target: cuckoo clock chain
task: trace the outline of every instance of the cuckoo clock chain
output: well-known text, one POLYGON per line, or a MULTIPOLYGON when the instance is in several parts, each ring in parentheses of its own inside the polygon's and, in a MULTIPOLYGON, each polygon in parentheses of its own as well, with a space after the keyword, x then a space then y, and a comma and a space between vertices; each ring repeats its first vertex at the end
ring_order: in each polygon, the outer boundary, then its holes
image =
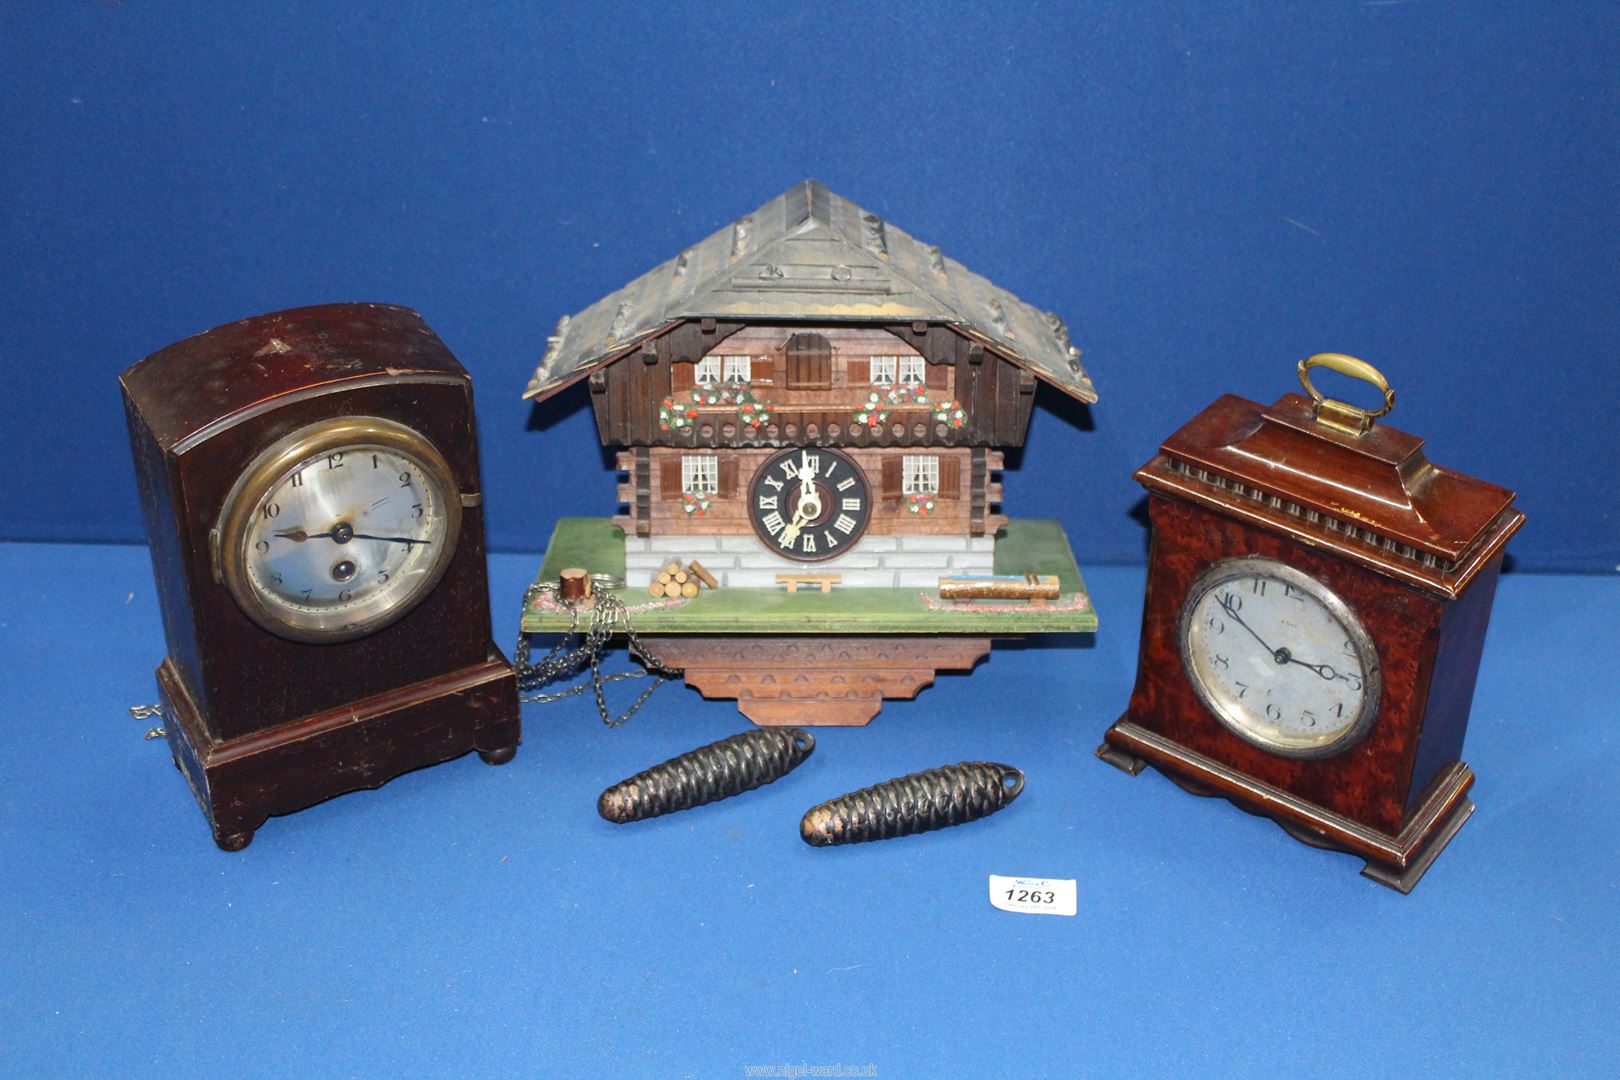
MULTIPOLYGON (((131 706, 127 709, 131 717, 138 720, 142 720, 155 718, 161 720, 165 717, 161 703, 154 703, 131 706)), ((160 725, 149 728, 144 734, 143 738, 147 741, 164 738, 166 734, 165 728, 160 725)))
POLYGON ((524 594, 522 610, 527 611, 539 595, 545 593, 571 609, 570 629, 543 658, 532 662, 530 636, 520 631, 514 651, 514 662, 522 701, 542 703, 569 698, 592 690, 603 723, 614 728, 628 721, 663 682, 681 673, 665 664, 643 644, 637 631, 631 626, 627 609, 620 598, 607 589, 596 591, 589 605, 557 599, 555 582, 533 584, 524 594), (604 687, 612 682, 652 676, 653 680, 620 716, 614 717, 606 702, 604 687), (614 633, 625 634, 630 655, 646 666, 640 669, 604 675, 601 669, 601 656, 614 633), (574 676, 588 666, 591 680, 581 685, 550 693, 537 692, 554 682, 574 676), (590 619, 582 631, 581 616, 587 611, 590 619))

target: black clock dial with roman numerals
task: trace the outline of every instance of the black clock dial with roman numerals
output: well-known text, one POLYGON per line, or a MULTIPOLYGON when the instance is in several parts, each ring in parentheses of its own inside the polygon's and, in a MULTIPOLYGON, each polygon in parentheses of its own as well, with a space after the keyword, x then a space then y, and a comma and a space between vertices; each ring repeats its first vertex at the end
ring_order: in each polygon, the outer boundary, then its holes
POLYGON ((864 473, 852 459, 837 450, 818 448, 790 448, 773 455, 757 470, 748 492, 748 517, 761 541, 772 551, 794 560, 809 562, 833 558, 851 549, 860 539, 872 518, 871 488, 864 473))

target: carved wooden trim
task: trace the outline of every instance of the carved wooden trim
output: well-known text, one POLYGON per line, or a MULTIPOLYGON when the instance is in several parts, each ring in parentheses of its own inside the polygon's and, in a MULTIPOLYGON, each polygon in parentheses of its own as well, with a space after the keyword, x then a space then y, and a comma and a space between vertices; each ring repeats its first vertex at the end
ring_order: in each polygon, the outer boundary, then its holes
POLYGON ((737 698, 739 711, 759 725, 861 726, 877 715, 885 698, 910 699, 933 682, 938 671, 966 671, 990 652, 990 638, 953 635, 825 635, 782 637, 710 635, 648 635, 642 639, 655 656, 684 672, 685 682, 710 699, 737 698))
POLYGON ((632 512, 636 536, 641 537, 651 536, 651 469, 650 452, 647 447, 637 447, 634 451, 633 483, 635 496, 635 501, 632 512))
POLYGON ((984 536, 986 523, 988 476, 989 472, 986 451, 981 447, 975 447, 971 449, 970 470, 970 533, 975 536, 984 536))

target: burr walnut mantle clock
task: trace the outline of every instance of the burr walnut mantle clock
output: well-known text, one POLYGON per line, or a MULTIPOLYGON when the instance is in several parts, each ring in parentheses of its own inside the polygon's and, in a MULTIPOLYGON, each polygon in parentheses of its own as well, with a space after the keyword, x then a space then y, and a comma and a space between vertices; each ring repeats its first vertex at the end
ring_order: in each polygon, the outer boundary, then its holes
POLYGON ((1506 541, 1524 522, 1510 491, 1430 464, 1417 437, 1373 423, 1393 406, 1394 392, 1372 366, 1340 354, 1322 354, 1300 363, 1300 378, 1310 397, 1288 393, 1268 408, 1230 395, 1220 398, 1164 443, 1158 455, 1134 475, 1148 490, 1153 537, 1137 684, 1127 711, 1108 731, 1097 755, 1134 775, 1149 763, 1195 794, 1223 796, 1246 810, 1272 818, 1305 843, 1350 852, 1366 860, 1364 875, 1407 893, 1472 811, 1472 771, 1459 760, 1488 618, 1506 541), (1323 397, 1309 375, 1319 366, 1371 382, 1384 393, 1384 407, 1372 413, 1323 397))
POLYGON ((415 312, 387 305, 339 304, 274 313, 230 324, 172 345, 131 367, 121 379, 168 648, 157 674, 167 740, 224 850, 240 850, 264 820, 475 750, 492 765, 510 760, 520 740, 515 674, 491 640, 476 438, 468 373, 415 312))

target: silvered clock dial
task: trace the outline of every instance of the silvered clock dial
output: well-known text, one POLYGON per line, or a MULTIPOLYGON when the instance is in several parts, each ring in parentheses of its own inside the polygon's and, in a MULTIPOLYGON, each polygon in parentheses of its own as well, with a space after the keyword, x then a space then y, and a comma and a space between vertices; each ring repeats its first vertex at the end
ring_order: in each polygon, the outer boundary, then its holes
POLYGON ((1291 757, 1314 758, 1335 754, 1363 738, 1376 715, 1381 686, 1377 654, 1369 635, 1344 601, 1320 581, 1273 559, 1245 556, 1216 563, 1201 575, 1188 592, 1181 618, 1182 655, 1192 685, 1213 715, 1240 738, 1269 751, 1291 757))
POLYGON ((380 418, 350 417, 317 424, 293 433, 265 451, 243 474, 223 509, 219 545, 221 578, 244 611, 262 627, 295 640, 341 640, 372 632, 402 616, 435 585, 449 562, 459 530, 460 506, 448 466, 432 445, 408 427, 380 418))

